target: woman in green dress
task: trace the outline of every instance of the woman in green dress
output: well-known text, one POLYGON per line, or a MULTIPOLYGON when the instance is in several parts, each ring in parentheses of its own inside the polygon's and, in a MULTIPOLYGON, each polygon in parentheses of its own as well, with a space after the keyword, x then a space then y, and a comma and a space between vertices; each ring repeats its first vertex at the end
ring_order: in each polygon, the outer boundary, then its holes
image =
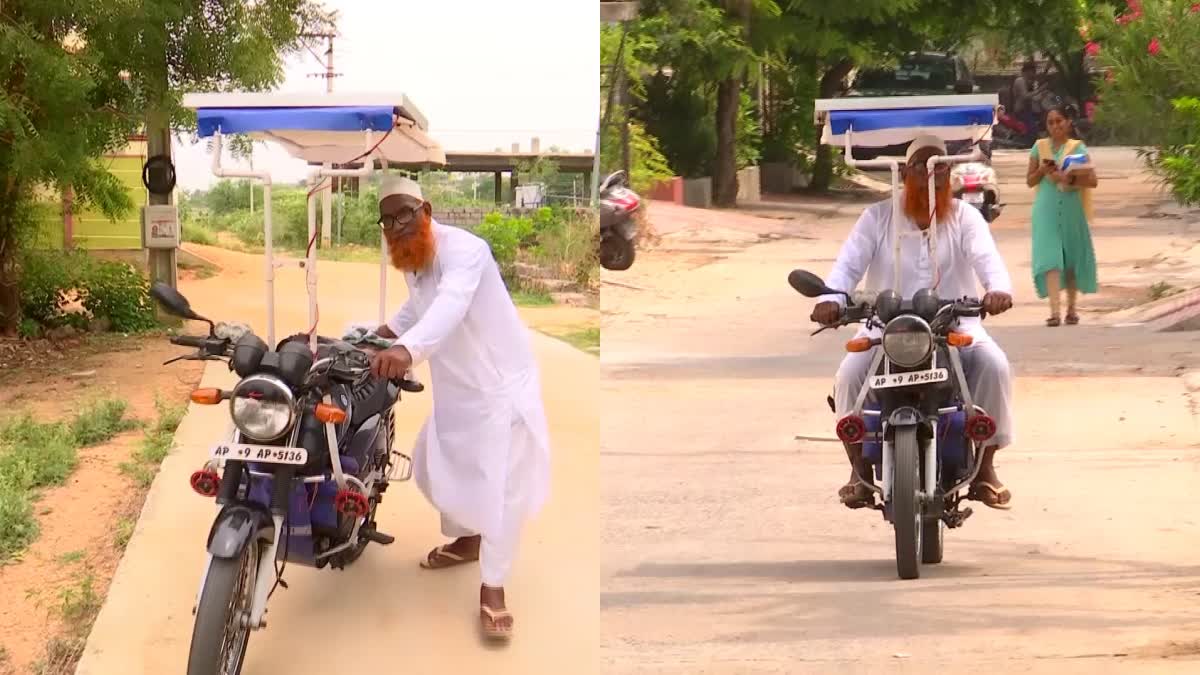
POLYGON ((1094 170, 1065 173, 1060 168, 1064 157, 1074 154, 1087 154, 1087 148, 1081 141, 1071 138, 1073 126, 1065 110, 1055 107, 1046 113, 1046 124, 1050 138, 1040 140, 1031 151, 1027 175, 1027 186, 1037 189, 1032 214, 1032 273, 1039 298, 1049 297, 1051 313, 1045 324, 1052 327, 1060 325, 1060 295, 1064 281, 1067 292, 1067 325, 1077 324, 1076 298, 1078 293, 1095 293, 1097 289, 1096 261, 1089 229, 1090 190, 1098 185, 1094 170))

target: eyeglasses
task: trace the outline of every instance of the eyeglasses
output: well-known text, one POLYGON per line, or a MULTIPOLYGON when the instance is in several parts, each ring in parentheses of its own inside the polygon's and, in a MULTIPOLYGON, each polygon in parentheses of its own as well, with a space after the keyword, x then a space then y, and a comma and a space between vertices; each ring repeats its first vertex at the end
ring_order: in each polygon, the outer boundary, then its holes
MULTIPOLYGON (((917 176, 928 176, 928 171, 927 166, 923 164, 914 164, 906 166, 908 171, 917 176)), ((948 164, 940 163, 935 165, 933 170, 934 174, 939 176, 948 174, 950 171, 950 165, 948 164)))
POLYGON ((423 204, 415 207, 403 206, 394 214, 382 214, 377 222, 380 227, 385 230, 389 230, 399 226, 405 226, 412 222, 417 214, 423 209, 423 204))

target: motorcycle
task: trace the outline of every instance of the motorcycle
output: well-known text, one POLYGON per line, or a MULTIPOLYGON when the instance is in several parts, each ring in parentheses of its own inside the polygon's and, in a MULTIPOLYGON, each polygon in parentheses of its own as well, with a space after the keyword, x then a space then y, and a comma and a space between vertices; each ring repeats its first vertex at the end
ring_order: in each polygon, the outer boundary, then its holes
POLYGON ((1003 205, 999 203, 998 181, 994 168, 985 162, 967 162, 954 165, 951 174, 951 185, 954 196, 979 210, 987 222, 991 223, 1000 215, 1003 205))
POLYGON ((195 353, 169 360, 224 360, 241 380, 230 390, 204 388, 193 391, 191 401, 211 406, 229 401, 232 432, 213 447, 209 461, 190 476, 191 489, 221 506, 208 534, 208 560, 193 609, 195 619, 187 670, 188 675, 240 674, 251 631, 266 628, 267 602, 277 587, 288 588, 282 577, 288 563, 318 568, 342 569, 359 559, 369 544, 391 545, 395 538, 377 530, 376 512, 391 481, 411 478, 411 457, 394 450, 394 408, 402 391, 420 393, 424 386, 412 380, 386 381, 370 375, 370 354, 350 342, 319 336, 315 356, 306 333, 285 338, 274 351, 246 326, 213 322, 193 312, 186 297, 161 282, 150 291, 167 312, 184 319, 209 323, 208 336, 181 335, 170 338, 171 343, 196 349, 195 353))
POLYGON ((635 215, 641 207, 641 197, 629 187, 627 174, 623 171, 617 171, 605 178, 599 189, 600 201, 600 263, 606 270, 623 271, 629 269, 634 262, 637 231, 635 215))
POLYGON ((959 317, 985 317, 987 313, 978 299, 941 300, 933 289, 921 289, 907 302, 894 290, 884 290, 871 302, 827 287, 820 277, 799 268, 789 273, 789 285, 809 299, 831 294, 844 295, 848 301, 839 320, 812 333, 857 323, 883 330, 880 338, 857 337, 845 345, 848 352, 864 352, 875 349, 866 380, 852 411, 836 422, 836 436, 846 444, 863 443, 863 458, 871 467, 877 484, 858 479, 881 497, 882 503, 871 503, 893 525, 897 571, 901 579, 919 578, 921 564, 940 564, 944 554, 944 528, 959 528, 972 513, 970 507, 960 508, 966 490, 978 474, 984 443, 996 434, 996 422, 972 400, 958 349, 971 344, 972 337, 956 330, 959 317))

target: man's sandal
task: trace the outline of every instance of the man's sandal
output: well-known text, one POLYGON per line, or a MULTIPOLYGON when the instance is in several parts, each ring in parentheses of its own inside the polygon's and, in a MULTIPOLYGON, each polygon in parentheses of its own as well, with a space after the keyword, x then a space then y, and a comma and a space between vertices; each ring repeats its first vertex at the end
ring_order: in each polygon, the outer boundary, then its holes
POLYGON ((979 481, 970 486, 967 499, 978 501, 991 508, 1002 510, 1011 510, 1011 493, 1006 486, 999 487, 984 481, 979 481))
POLYGON ((433 570, 453 567, 477 561, 478 557, 472 558, 466 558, 455 553, 449 550, 447 546, 443 545, 435 548, 430 551, 426 558, 420 561, 420 566, 425 569, 429 569, 433 570))
POLYGON ((1061 319, 1057 316, 1052 316, 1047 319, 1045 323, 1047 327, 1057 327, 1061 325, 1061 319))
POLYGON ((486 638, 494 640, 510 640, 513 632, 513 615, 507 610, 496 610, 485 604, 480 604, 480 611, 481 631, 486 638), (509 620, 504 624, 500 623, 505 619, 509 620))
POLYGON ((841 503, 845 506, 852 509, 866 508, 874 505, 874 492, 864 485, 858 482, 848 483, 840 488, 838 493, 841 503))
POLYGON ((1077 314, 1071 313, 1067 313, 1065 320, 1066 325, 1077 325, 1079 322, 1079 318, 1077 314))

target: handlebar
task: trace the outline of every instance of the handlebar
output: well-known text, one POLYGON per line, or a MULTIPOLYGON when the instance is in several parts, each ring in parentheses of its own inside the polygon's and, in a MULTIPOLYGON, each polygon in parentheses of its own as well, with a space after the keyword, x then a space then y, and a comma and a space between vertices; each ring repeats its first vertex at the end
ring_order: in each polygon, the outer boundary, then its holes
POLYGON ((203 348, 206 344, 207 338, 197 336, 181 335, 179 336, 173 336, 169 339, 172 344, 197 348, 203 348))

